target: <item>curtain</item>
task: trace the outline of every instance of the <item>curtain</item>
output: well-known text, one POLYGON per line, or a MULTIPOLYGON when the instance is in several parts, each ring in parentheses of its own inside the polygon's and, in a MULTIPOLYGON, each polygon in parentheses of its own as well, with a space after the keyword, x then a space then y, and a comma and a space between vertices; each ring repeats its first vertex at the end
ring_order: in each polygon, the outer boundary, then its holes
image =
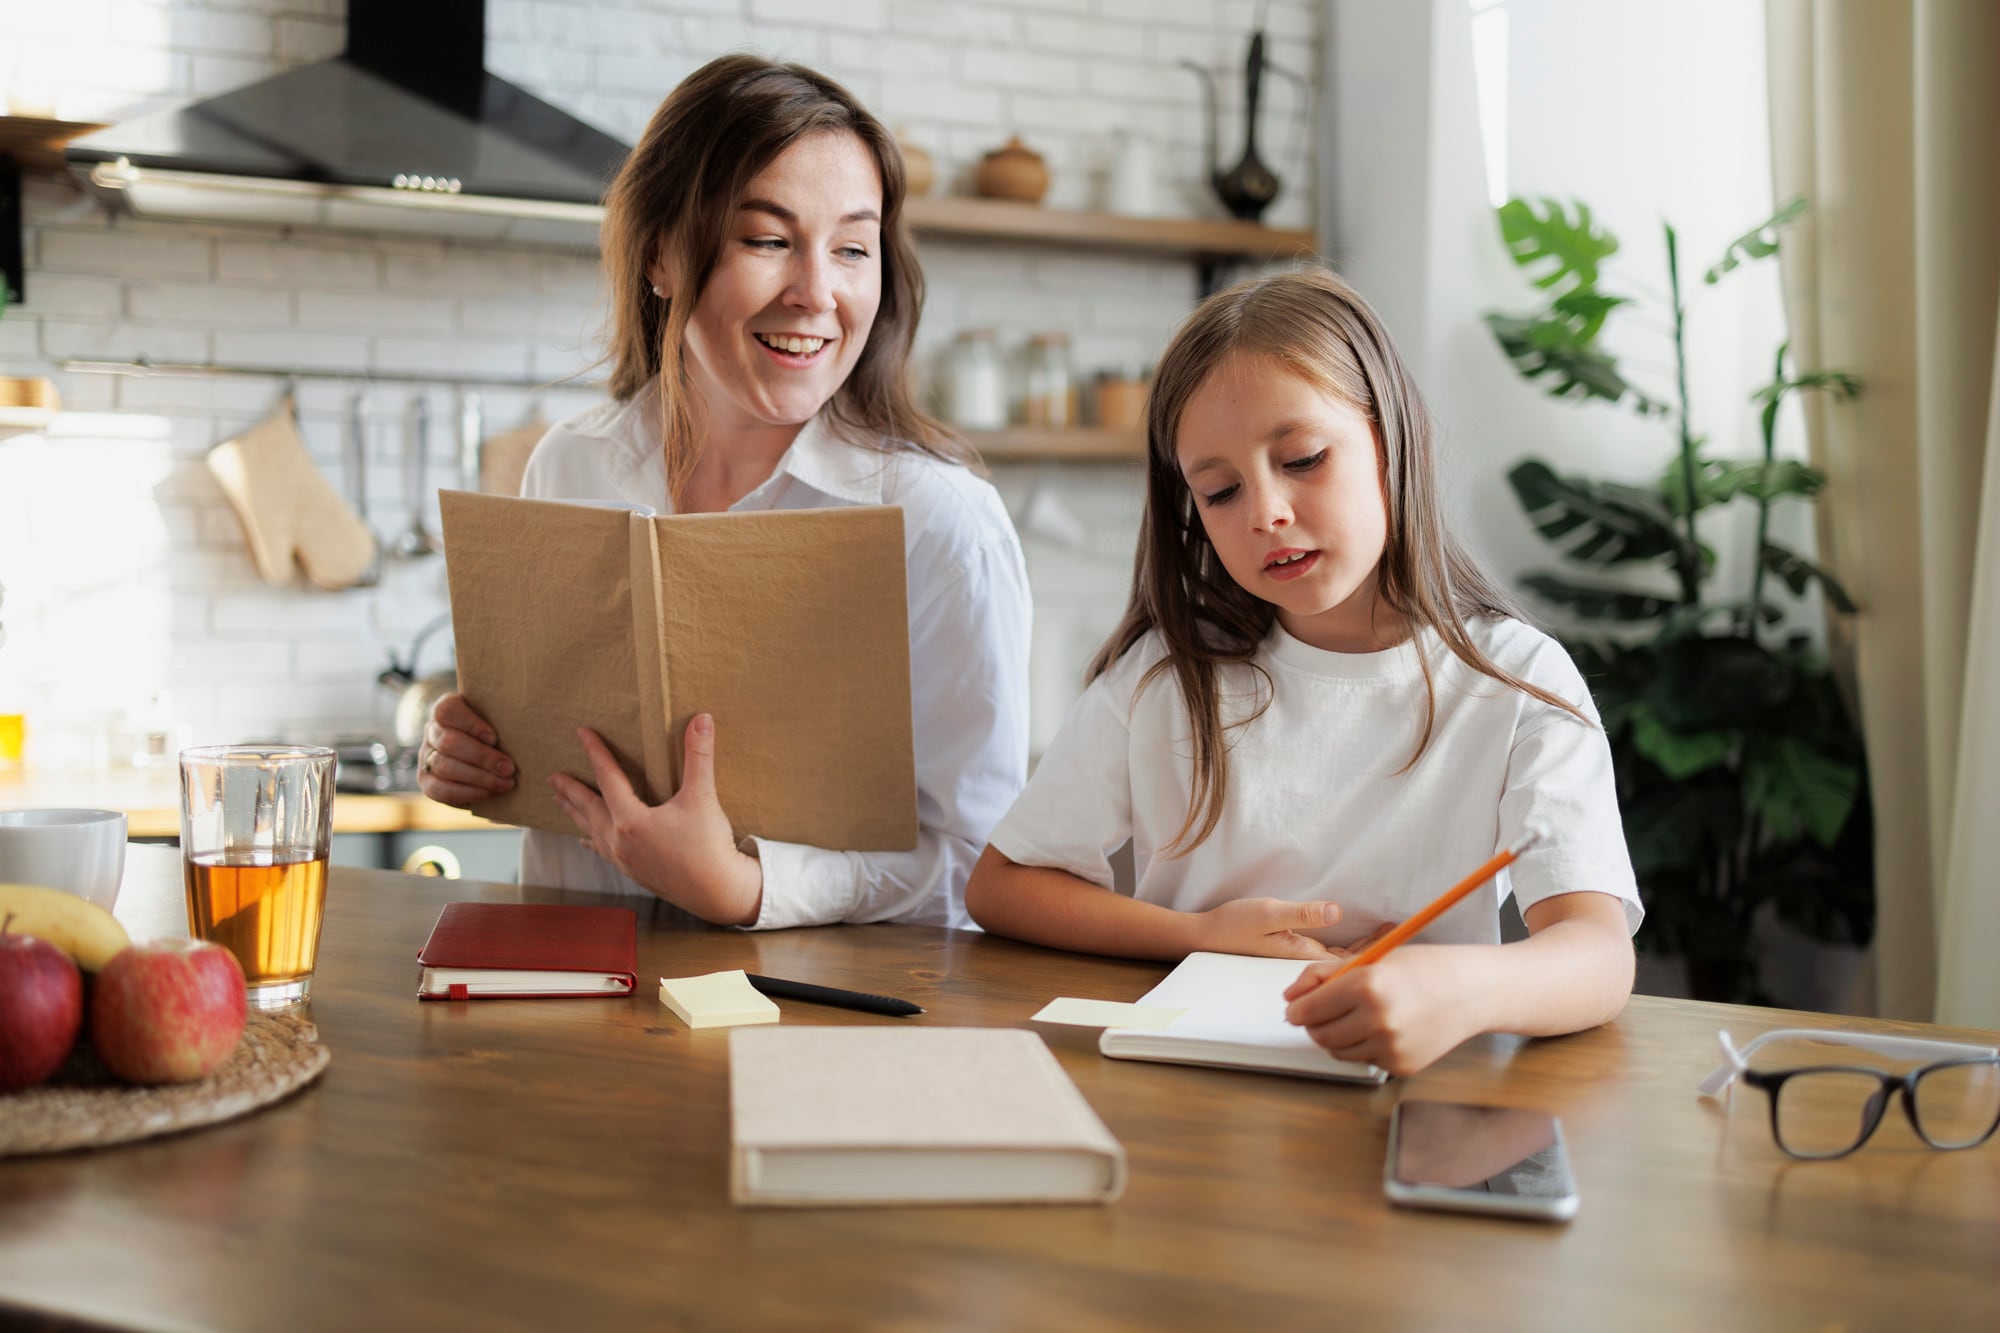
POLYGON ((1811 455, 1830 478, 1817 510, 1820 558, 1861 604, 1858 617, 1836 619, 1829 642, 1867 740, 1876 826, 1877 929, 1870 968, 1876 1013, 2000 1029, 2000 584, 2000 78, 2000 7, 1987 0, 1766 0, 1775 197, 1806 196, 1812 208, 1780 252, 1786 306, 1797 367, 1852 369, 1865 383, 1852 405, 1806 396, 1811 455))

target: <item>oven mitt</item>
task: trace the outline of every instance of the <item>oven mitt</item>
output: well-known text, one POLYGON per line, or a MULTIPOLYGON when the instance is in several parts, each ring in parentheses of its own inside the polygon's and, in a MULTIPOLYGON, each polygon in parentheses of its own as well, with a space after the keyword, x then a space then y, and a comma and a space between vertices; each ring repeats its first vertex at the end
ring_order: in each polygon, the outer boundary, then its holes
POLYGON ((375 555, 375 537, 315 464, 303 444, 289 397, 270 418, 209 451, 207 463, 239 518, 258 573, 266 583, 281 585, 291 582, 294 559, 314 586, 331 591, 353 587, 368 573, 375 555))

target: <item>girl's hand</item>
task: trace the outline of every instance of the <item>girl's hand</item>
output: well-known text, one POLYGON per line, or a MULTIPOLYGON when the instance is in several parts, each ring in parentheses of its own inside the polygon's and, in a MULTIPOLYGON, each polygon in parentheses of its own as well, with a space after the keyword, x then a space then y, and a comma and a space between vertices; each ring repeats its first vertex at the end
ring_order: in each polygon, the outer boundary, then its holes
POLYGON ((1449 952, 1462 946, 1408 945, 1376 962, 1329 980, 1340 964, 1316 964, 1306 969, 1286 991, 1288 1021, 1304 1027, 1313 1040, 1338 1059, 1375 1064, 1393 1074, 1406 1075, 1422 1069, 1483 1028, 1476 1018, 1477 1006, 1461 989, 1465 959, 1449 952))
POLYGON ((743 926, 755 923, 762 904, 762 869, 757 859, 737 851, 729 819, 719 804, 714 783, 714 726, 708 713, 691 719, 684 736, 683 781, 675 796, 659 806, 648 806, 639 798, 609 749, 595 732, 586 728, 578 731, 598 782, 596 791, 565 774, 556 774, 549 779, 559 804, 576 824, 586 845, 655 894, 712 923, 743 926))
POLYGON ((1270 898, 1248 898, 1231 901, 1195 915, 1191 950, 1297 959, 1322 959, 1335 956, 1335 951, 1298 932, 1331 926, 1339 920, 1342 908, 1331 902, 1299 902, 1270 898))
POLYGON ((497 747, 497 737, 490 725, 468 705, 461 694, 454 692, 441 697, 434 706, 419 751, 417 783, 424 796, 441 803, 461 808, 514 789, 516 766, 509 756, 497 747))

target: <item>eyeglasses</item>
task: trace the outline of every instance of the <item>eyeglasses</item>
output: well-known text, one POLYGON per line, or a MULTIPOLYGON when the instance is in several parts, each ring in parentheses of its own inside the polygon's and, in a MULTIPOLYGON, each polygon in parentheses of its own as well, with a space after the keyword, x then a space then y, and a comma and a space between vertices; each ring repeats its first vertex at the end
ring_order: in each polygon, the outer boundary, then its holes
POLYGON ((1716 1097, 1738 1077, 1768 1094, 1773 1135, 1780 1149, 1795 1159, 1825 1160, 1843 1157, 1860 1148, 1877 1129, 1893 1096, 1900 1092, 1903 1108, 1914 1131, 1933 1149, 1954 1150, 1978 1146, 2000 1129, 2000 1048, 1860 1032, 1807 1029, 1786 1029, 1764 1032, 1739 1049, 1725 1030, 1718 1034, 1726 1061, 1699 1084, 1701 1094, 1716 1097), (1927 1059, 1932 1061, 1900 1075, 1863 1067, 1819 1065, 1769 1072, 1748 1069, 1749 1058, 1765 1043, 1783 1039, 1802 1039, 1863 1048, 1895 1059, 1927 1059))

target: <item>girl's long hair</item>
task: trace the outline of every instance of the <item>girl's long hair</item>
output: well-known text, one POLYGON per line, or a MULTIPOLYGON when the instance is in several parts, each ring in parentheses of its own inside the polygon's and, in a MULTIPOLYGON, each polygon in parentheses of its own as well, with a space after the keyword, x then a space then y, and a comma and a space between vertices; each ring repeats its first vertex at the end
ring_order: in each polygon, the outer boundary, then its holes
MULTIPOLYGON (((1425 405, 1379 318, 1360 296, 1332 273, 1315 268, 1247 280, 1209 298, 1181 325, 1160 361, 1149 397, 1147 494, 1130 601, 1122 621, 1089 664, 1088 680, 1104 674, 1149 632, 1160 635, 1166 654, 1141 677, 1140 688, 1171 670, 1191 719, 1193 782, 1189 811, 1166 854, 1180 856, 1200 845, 1220 822, 1228 785, 1226 730, 1252 720, 1269 702, 1225 727, 1217 674, 1224 664, 1250 664, 1277 619, 1274 605, 1246 591, 1230 577, 1207 536, 1176 458, 1175 439, 1189 398, 1232 356, 1265 356, 1370 419, 1377 442, 1388 517, 1386 543, 1378 569, 1379 600, 1405 619, 1414 634, 1429 628, 1470 669, 1585 719, 1574 705, 1499 668, 1483 654, 1467 630, 1467 620, 1520 616, 1515 605, 1446 529, 1436 474, 1434 429, 1425 405)), ((1421 736, 1403 771, 1415 765, 1432 740, 1436 717, 1435 680, 1421 645, 1416 654, 1426 684, 1426 711, 1421 736)))
POLYGON ((663 102, 607 191, 600 246, 609 294, 606 347, 612 397, 623 403, 657 378, 669 490, 677 508, 700 455, 704 429, 684 361, 684 332, 718 259, 746 184, 794 143, 811 133, 852 133, 873 156, 882 184, 882 296, 866 345, 849 376, 824 409, 839 434, 859 445, 893 450, 906 444, 947 461, 976 465, 976 452, 916 406, 909 382, 909 360, 925 287, 903 214, 905 179, 901 152, 885 128, 843 87, 808 67, 738 53, 713 60, 688 76, 663 102), (657 258, 671 276, 669 299, 655 298, 647 271, 657 258))

